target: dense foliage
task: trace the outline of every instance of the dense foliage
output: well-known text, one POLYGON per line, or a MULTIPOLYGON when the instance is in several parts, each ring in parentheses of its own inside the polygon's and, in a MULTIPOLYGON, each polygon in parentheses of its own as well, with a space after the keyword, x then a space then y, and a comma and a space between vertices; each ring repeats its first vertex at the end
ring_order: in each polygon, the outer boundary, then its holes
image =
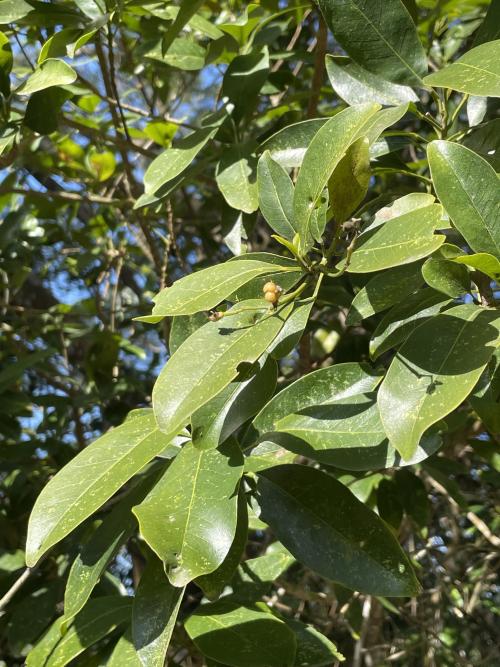
POLYGON ((499 191, 500 3, 496 0, 348 0, 232 2, 136 0, 0 0, 0 309, 2 313, 0 391, 0 664, 57 667, 62 665, 260 667, 499 665, 497 634, 500 611, 498 489, 500 485, 500 311, 500 195, 499 191))

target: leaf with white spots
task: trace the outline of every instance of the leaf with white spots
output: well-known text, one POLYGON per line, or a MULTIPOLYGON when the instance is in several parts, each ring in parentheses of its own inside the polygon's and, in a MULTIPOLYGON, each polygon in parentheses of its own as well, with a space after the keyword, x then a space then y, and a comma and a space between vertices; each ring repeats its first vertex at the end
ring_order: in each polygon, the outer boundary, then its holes
POLYGON ((424 431, 457 408, 473 389, 499 342, 500 318, 498 311, 478 307, 471 304, 465 304, 450 309, 428 320, 413 332, 394 358, 378 392, 378 403, 383 426, 391 442, 405 459, 412 456, 424 431))
POLYGON ((190 443, 186 444, 160 480, 141 504, 134 508, 142 536, 163 562, 172 586, 182 587, 197 577, 214 571, 224 560, 233 542, 237 523, 238 485, 243 472, 243 458, 238 446, 234 441, 229 441, 219 449, 199 450, 190 443))
POLYGON ((258 497, 262 518, 271 528, 281 542, 297 559, 320 575, 354 590, 369 594, 385 596, 402 597, 415 595, 419 590, 419 585, 408 559, 388 527, 379 517, 355 497, 347 487, 330 475, 308 466, 296 465, 282 465, 258 473, 258 497))

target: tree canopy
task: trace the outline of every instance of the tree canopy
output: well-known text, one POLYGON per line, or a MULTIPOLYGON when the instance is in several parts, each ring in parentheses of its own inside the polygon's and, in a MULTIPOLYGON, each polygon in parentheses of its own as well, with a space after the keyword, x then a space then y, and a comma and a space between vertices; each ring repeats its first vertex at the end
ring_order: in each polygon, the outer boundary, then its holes
POLYGON ((500 428, 500 131, 500 2, 496 0, 346 0, 233 2, 137 0, 0 0, 0 665, 109 667, 319 667, 328 665, 425 667, 498 665, 500 428))

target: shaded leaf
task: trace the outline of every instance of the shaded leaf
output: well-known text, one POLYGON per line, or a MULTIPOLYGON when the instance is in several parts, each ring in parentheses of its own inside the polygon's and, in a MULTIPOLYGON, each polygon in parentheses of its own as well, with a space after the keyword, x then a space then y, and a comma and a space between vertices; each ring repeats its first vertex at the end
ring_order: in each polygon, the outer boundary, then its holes
POLYGON ((19 95, 30 95, 34 93, 54 86, 58 86, 70 84, 76 80, 77 76, 76 72, 63 60, 55 59, 47 59, 36 68, 33 72, 14 92, 19 95))
POLYGON ((209 322, 195 332, 176 350, 159 375, 153 390, 153 405, 160 429, 170 432, 172 424, 187 423, 193 413, 215 396, 237 376, 243 363, 253 363, 262 355, 279 332, 291 311, 291 306, 278 307, 275 312, 270 312, 266 303, 262 300, 251 300, 237 304, 229 311, 221 321, 209 322))
POLYGON ((469 274, 465 266, 461 265, 449 260, 432 257, 425 261, 422 267, 422 274, 427 284, 434 289, 453 298, 456 298, 470 291, 471 287, 469 274))
POLYGON ((146 667, 164 667, 166 655, 185 589, 171 586, 164 571, 162 562, 155 558, 150 558, 142 575, 134 597, 132 612, 132 631, 133 641, 140 663, 146 667))
POLYGON ((217 602, 200 606, 194 614, 189 617, 185 624, 186 631, 199 650, 208 657, 220 662, 237 667, 290 667, 294 664, 296 645, 294 632, 281 620, 271 613, 266 605, 242 606, 235 602, 223 599, 217 602))
POLYGON ((280 540, 298 560, 322 576, 364 593, 397 597, 415 595, 419 587, 409 561, 390 531, 380 518, 362 503, 341 483, 329 475, 311 467, 296 465, 283 465, 259 472, 258 491, 263 520, 268 523, 280 540))
POLYGON ((427 61, 425 52, 419 39, 415 25, 408 11, 400 0, 319 0, 319 5, 329 27, 336 39, 351 58, 360 66, 390 81, 403 84, 421 85, 422 81, 421 77, 427 72, 427 61))
POLYGON ((249 154, 248 147, 238 145, 225 152, 217 165, 216 174, 216 182, 227 203, 233 208, 248 213, 254 212, 258 207, 258 189, 256 178, 257 158, 249 154))
POLYGON ((348 219, 365 197, 371 177, 370 166, 369 141, 365 136, 352 143, 346 153, 337 166, 328 183, 330 211, 336 221, 342 223, 348 219))

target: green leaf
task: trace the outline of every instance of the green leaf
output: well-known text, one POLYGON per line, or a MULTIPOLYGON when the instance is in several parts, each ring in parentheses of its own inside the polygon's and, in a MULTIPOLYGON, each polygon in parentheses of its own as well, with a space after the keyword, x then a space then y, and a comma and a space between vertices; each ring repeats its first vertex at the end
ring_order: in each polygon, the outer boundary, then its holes
POLYGON ((203 0, 183 0, 180 4, 178 11, 172 23, 169 27, 162 41, 162 50, 164 54, 169 51, 170 48, 175 39, 196 13, 199 8, 203 3, 203 0))
POLYGON ((421 286, 424 282, 421 273, 421 266, 419 262, 400 266, 388 270, 375 276, 358 292, 353 300, 346 319, 346 324, 350 326, 358 324, 364 319, 374 314, 385 310, 398 303, 421 286))
POLYGON ((214 660, 237 667, 291 667, 294 663, 296 648, 295 634, 285 622, 274 616, 266 605, 240 606, 235 602, 223 599, 217 602, 200 606, 194 614, 189 617, 185 624, 186 631, 199 650, 206 656, 214 660))
POLYGON ((396 346, 407 338, 414 329, 428 319, 438 313, 449 304, 450 300, 441 293, 431 289, 423 289, 410 295, 404 300, 394 306, 383 318, 377 326, 370 341, 370 356, 375 359, 385 352, 396 346))
POLYGON ((332 117, 316 134, 306 150, 295 188, 294 199, 294 210, 295 224, 300 236, 300 243, 302 252, 306 252, 312 246, 314 239, 313 232, 314 212, 318 206, 324 190, 332 174, 350 146, 358 137, 362 136, 363 128, 380 107, 375 104, 367 104, 349 108, 332 117))
POLYGON ((295 619, 286 618, 285 621, 290 628, 294 631, 297 643, 297 650, 294 665, 294 667, 329 667, 337 661, 343 662, 345 658, 337 649, 335 645, 325 636, 319 632, 311 625, 307 625, 295 619))
POLYGON ((273 585, 296 560, 280 542, 274 542, 269 546, 264 554, 255 558, 248 559, 241 563, 232 582, 233 594, 230 598, 241 600, 244 604, 250 601, 256 601, 269 592, 273 585))
POLYGON ((242 487, 240 486, 238 498, 238 504, 237 523, 235 535, 231 546, 227 555, 221 564, 217 569, 210 573, 197 578, 195 582, 202 590, 205 596, 211 600, 217 599, 222 593, 225 587, 231 580, 237 569, 246 547, 248 536, 248 514, 246 497, 242 487))
POLYGON ((161 318, 167 316, 190 315, 202 311, 207 311, 215 307, 236 290, 254 278, 275 272, 286 271, 287 267, 276 267, 266 262, 242 258, 239 262, 229 262, 218 264, 186 276, 178 280, 170 287, 165 288, 155 296, 153 300, 155 304, 151 316, 161 318))
POLYGON ((249 154, 248 147, 237 145, 224 153, 216 168, 216 182, 228 205, 235 209, 250 213, 258 209, 258 189, 256 178, 257 158, 249 154))
MULTIPOLYGON (((434 229, 439 226, 442 215, 442 207, 436 203, 424 207, 420 207, 381 223, 376 222, 368 227, 359 237, 354 251, 346 268, 349 272, 358 273, 372 272, 404 264, 411 263, 433 253, 444 241, 446 237, 442 235, 434 235, 434 229)), ((347 265, 345 258, 336 267, 340 269, 347 265)))
POLYGON ((267 46, 260 50, 256 50, 250 53, 236 56, 229 65, 224 75, 222 86, 222 95, 227 96, 235 105, 236 119, 251 111, 257 103, 258 93, 266 81, 269 71, 269 54, 267 46))
POLYGON ((397 541, 382 520, 355 497, 345 486, 330 475, 310 467, 298 465, 283 465, 259 472, 258 489, 263 521, 267 522, 280 540, 298 560, 325 578, 338 582, 352 589, 369 594, 399 597, 415 595, 420 589, 409 561, 397 541))
POLYGON ((398 531, 403 517, 403 508, 396 485, 393 480, 386 479, 382 479, 377 486, 377 506, 379 515, 383 520, 394 528, 396 532, 398 531))
POLYGON ((288 174, 280 164, 272 159, 270 153, 266 150, 261 157, 258 164, 258 183, 259 205, 263 216, 274 231, 292 242, 296 232, 293 214, 293 201, 294 187, 288 174))
POLYGON ((58 86, 53 87, 37 92, 30 96, 26 109, 24 120, 24 124, 32 130, 40 134, 50 134, 58 129, 60 115, 62 106, 72 95, 69 91, 58 86))
POLYGON ((134 597, 132 612, 132 633, 133 641, 140 663, 146 667, 164 667, 166 655, 184 592, 184 588, 178 588, 171 586, 165 574, 162 562, 156 558, 150 558, 142 575, 134 597))
POLYGON ((83 608, 108 565, 120 548, 133 533, 137 525, 136 519, 132 513, 132 506, 141 501, 150 488, 152 480, 147 478, 127 494, 102 522, 74 560, 69 573, 66 585, 64 602, 65 624, 70 620, 83 608))
POLYGON ((428 148, 428 156, 434 185, 438 196, 456 227, 474 251, 490 253, 500 258, 500 216, 498 204, 498 196, 499 180, 493 168, 477 154, 465 147, 458 144, 445 141, 433 141, 428 148))
POLYGON ((471 304, 454 307, 430 319, 415 330, 406 341, 392 362, 379 390, 378 403, 384 428, 391 442, 404 458, 412 457, 423 431, 454 410, 468 395, 478 380, 497 344, 500 319, 495 311, 477 307, 471 304))
POLYGON ((346 153, 337 166, 328 183, 330 211, 337 222, 342 223, 348 219, 365 197, 371 177, 370 166, 369 141, 367 137, 362 137, 351 144, 346 153))
POLYGON ((427 71, 427 60, 425 52, 419 39, 415 25, 408 11, 400 0, 319 0, 319 5, 328 26, 333 33, 335 38, 354 62, 373 73, 393 82, 418 86, 422 84, 422 77, 427 71))
POLYGON ((315 301, 311 298, 302 302, 295 302, 293 310, 283 327, 269 349, 269 353, 276 359, 280 359, 290 354, 299 342, 306 327, 315 301))
POLYGON ((6 98, 10 93, 10 80, 9 75, 12 69, 13 59, 12 49, 8 38, 4 33, 0 31, 0 91, 6 98))
POLYGON ((488 253, 476 253, 478 254, 466 255, 452 258, 454 262, 457 262, 478 270, 488 276, 493 280, 500 282, 500 260, 488 253))
POLYGON ((177 69, 188 71, 194 71, 202 69, 205 65, 206 51, 201 45, 189 38, 176 38, 165 53, 163 49, 162 42, 159 40, 155 46, 144 54, 145 57, 165 64, 177 69))
POLYGON ((172 585, 182 587, 197 577, 212 572, 221 565, 228 553, 235 535, 237 519, 237 490, 243 470, 243 459, 236 442, 230 441, 219 449, 199 450, 189 443, 185 445, 160 480, 142 503, 133 509, 138 519, 142 536, 164 563, 165 569, 172 585))
POLYGON ((280 130, 264 141, 260 147, 260 151, 269 151, 271 158, 285 169, 300 167, 307 148, 318 131, 324 126, 328 119, 312 119, 289 125, 280 130))
POLYGON ((55 59, 47 59, 37 67, 34 71, 14 92, 19 95, 30 95, 34 93, 54 86, 58 86, 70 84, 76 80, 77 76, 76 72, 63 60, 55 59))
POLYGON ((500 2, 497 0, 492 0, 489 6, 486 14, 480 27, 475 36, 473 44, 474 47, 485 42, 488 42, 500 38, 500 2))
POLYGON ((350 105, 374 102, 387 106, 394 106, 410 102, 418 102, 418 97, 411 87, 392 83, 358 65, 345 56, 337 56, 327 55, 325 60, 327 73, 331 84, 336 93, 346 102, 350 105))
POLYGON ((106 662, 107 667, 142 667, 142 664, 139 659, 133 644, 131 633, 131 628, 129 627, 125 633, 117 642, 107 663, 106 662))
POLYGON ((250 299, 255 299, 262 298, 264 284, 270 280, 272 280, 286 292, 295 286, 296 284, 304 275, 295 258, 291 258, 264 252, 252 252, 231 258, 230 262, 236 262, 245 261, 248 259, 267 262, 273 265, 273 269, 263 276, 255 278, 235 291, 234 293, 230 295, 229 300, 235 302, 250 299))
POLYGON ((426 282, 429 286, 437 291, 454 298, 461 296, 469 292, 471 288, 469 273, 463 265, 457 264, 453 261, 436 257, 431 257, 425 261, 422 267, 422 274, 426 282))
POLYGON ((26 563, 31 567, 51 547, 62 539, 106 502, 121 486, 142 469, 147 463, 164 450, 175 433, 171 432, 170 437, 159 430, 152 412, 148 412, 129 419, 122 425, 109 431, 79 453, 50 480, 38 497, 30 516, 26 549, 26 563))
POLYGON ((207 316, 205 312, 200 312, 189 316, 176 316, 172 318, 168 346, 170 355, 172 355, 189 336, 202 326, 207 323, 207 316))
POLYGON ((68 664, 85 650, 120 626, 130 621, 131 599, 117 596, 111 596, 92 599, 72 622, 66 633, 61 637, 61 626, 65 617, 58 618, 44 636, 30 652, 27 657, 26 663, 27 667, 63 667, 68 664))
POLYGON ((238 375, 240 365, 246 362, 252 364, 262 355, 280 331, 291 310, 291 306, 278 307, 272 314, 264 300, 249 300, 236 305, 218 322, 209 322, 192 334, 175 352, 160 373, 153 390, 153 405, 160 428, 170 433, 172 429, 172 424, 187 423, 193 413, 221 391, 238 375))
POLYGON ((500 434, 500 412, 499 408, 500 396, 500 350, 497 350, 480 378, 472 394, 470 395, 469 400, 473 408, 477 413, 489 431, 494 434, 500 434))
MULTIPOLYGON (((464 145, 478 154, 490 164, 494 168, 496 172, 500 172, 500 118, 496 118, 477 127, 464 137, 463 142, 464 145)), ((486 100, 488 98, 480 98, 486 100)))
MULTIPOLYGON (((278 421, 275 428, 278 433, 272 438, 288 449, 319 462, 348 470, 374 470, 386 468, 396 465, 409 465, 411 461, 401 462, 400 457, 388 441, 379 416, 375 392, 358 394, 336 401, 304 408, 299 411, 295 411, 278 421), (283 438, 280 432, 288 434, 290 438, 283 438)), ((437 433, 422 439, 420 447, 411 463, 423 460, 441 446, 441 440, 437 433)))
POLYGON ((145 194, 149 194, 157 192, 186 170, 198 154, 208 142, 217 132, 220 126, 228 116, 225 110, 209 115, 203 120, 201 128, 193 131, 187 136, 178 141, 174 147, 169 148, 154 159, 148 167, 144 175, 145 194))
POLYGON ((399 470, 395 472, 394 480, 398 491, 398 495, 406 514, 412 518, 420 528, 427 527, 429 520, 429 502, 426 489, 421 479, 409 470, 399 470))
POLYGON ((289 414, 318 404, 327 403, 365 392, 373 391, 381 379, 380 375, 372 371, 368 366, 356 363, 344 363, 317 370, 303 376, 277 393, 274 397, 259 413, 254 419, 245 436, 244 441, 247 445, 255 443, 259 438, 276 430, 276 424, 289 414))
POLYGON ((23 18, 33 10, 33 7, 23 0, 0 0, 0 25, 15 22, 23 18))
POLYGON ((424 83, 429 86, 448 88, 472 95, 494 97, 500 97, 500 39, 479 45, 467 52, 455 62, 441 70, 432 73, 424 78, 424 83))
POLYGON ((256 414, 271 397, 276 386, 278 371, 276 363, 272 358, 262 359, 242 370, 237 379, 231 383, 216 396, 193 414, 191 421, 191 432, 194 446, 203 449, 216 447, 221 444, 245 422, 256 414))

